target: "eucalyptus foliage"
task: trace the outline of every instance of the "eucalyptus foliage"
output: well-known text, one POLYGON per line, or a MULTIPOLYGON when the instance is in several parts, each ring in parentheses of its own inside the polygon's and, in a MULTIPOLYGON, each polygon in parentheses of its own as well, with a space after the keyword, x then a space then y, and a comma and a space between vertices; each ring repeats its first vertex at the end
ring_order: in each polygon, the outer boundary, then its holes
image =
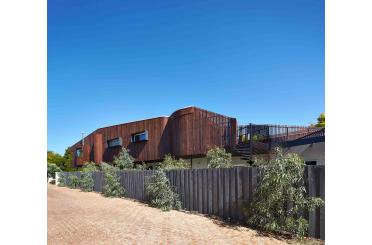
POLYGON ((106 163, 101 163, 101 167, 103 171, 104 177, 103 195, 107 197, 120 197, 124 196, 125 192, 124 188, 121 185, 120 181, 120 177, 117 172, 118 172, 118 168, 112 166, 106 163))
POLYGON ((55 174, 56 172, 60 172, 62 171, 61 168, 59 168, 56 164, 52 163, 48 163, 47 166, 47 177, 50 178, 55 178, 55 174))
POLYGON ((185 169, 190 168, 190 164, 188 162, 181 158, 180 159, 176 159, 169 154, 168 154, 166 155, 165 156, 163 162, 160 163, 159 168, 167 170, 168 169, 185 169))
POLYGON ((89 163, 85 163, 82 169, 80 181, 80 186, 81 190, 88 192, 89 192, 93 191, 94 183, 93 174, 92 172, 99 170, 94 162, 87 162, 89 163))
POLYGON ((85 162, 82 168, 83 173, 84 172, 94 172, 99 170, 99 169, 95 162, 85 162))
POLYGON ((80 180, 79 179, 75 174, 70 174, 68 177, 68 187, 73 188, 71 189, 75 189, 79 187, 80 180))
POLYGON ((266 138, 264 135, 260 134, 256 134, 252 136, 252 140, 255 142, 259 142, 265 140, 266 138))
POLYGON ((154 207, 162 209, 164 211, 168 211, 172 209, 181 209, 181 204, 178 195, 173 191, 171 187, 168 179, 163 169, 157 169, 155 173, 145 185, 145 189, 150 201, 150 205, 154 207))
POLYGON ((232 157, 231 153, 227 153, 225 149, 217 147, 211 149, 207 152, 207 156, 208 168, 227 168, 232 167, 232 157))
POLYGON ((113 165, 121 170, 124 169, 133 169, 134 167, 134 160, 135 160, 129 153, 129 149, 127 149, 124 147, 122 147, 118 155, 116 156, 114 156, 113 165))
POLYGON ((260 167, 261 179, 258 186, 251 204, 246 211, 248 219, 248 224, 254 227, 259 227, 269 231, 284 232, 292 233, 301 238, 307 234, 308 226, 308 222, 304 217, 304 211, 313 211, 314 209, 323 205, 324 201, 321 198, 307 197, 304 182, 304 161, 296 154, 284 154, 280 148, 276 148, 273 157, 267 161, 257 161, 256 163, 260 167))
POLYGON ((143 162, 140 164, 135 164, 134 168, 137 170, 146 170, 146 164, 147 163, 143 162))
POLYGON ((65 173, 61 172, 60 172, 58 176, 59 177, 58 180, 58 186, 63 187, 65 187, 67 184, 67 178, 65 173))
POLYGON ((79 183, 82 191, 89 192, 93 191, 94 183, 93 175, 92 172, 82 172, 81 174, 81 178, 79 183))

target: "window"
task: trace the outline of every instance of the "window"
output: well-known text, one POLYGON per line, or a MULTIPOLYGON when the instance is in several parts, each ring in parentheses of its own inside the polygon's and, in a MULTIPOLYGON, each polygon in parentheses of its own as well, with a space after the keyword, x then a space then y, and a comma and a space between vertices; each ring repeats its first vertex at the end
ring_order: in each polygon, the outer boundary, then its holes
POLYGON ((317 161, 305 161, 305 164, 308 165, 317 165, 317 161))
POLYGON ((82 155, 82 150, 83 149, 80 148, 76 149, 76 155, 77 157, 81 157, 82 155))
POLYGON ((118 146, 122 146, 122 141, 121 137, 117 137, 119 138, 112 139, 107 141, 107 146, 110 148, 118 146))
POLYGON ((137 133, 132 135, 131 137, 131 141, 132 143, 136 142, 147 141, 148 139, 148 132, 147 130, 139 133, 137 133))

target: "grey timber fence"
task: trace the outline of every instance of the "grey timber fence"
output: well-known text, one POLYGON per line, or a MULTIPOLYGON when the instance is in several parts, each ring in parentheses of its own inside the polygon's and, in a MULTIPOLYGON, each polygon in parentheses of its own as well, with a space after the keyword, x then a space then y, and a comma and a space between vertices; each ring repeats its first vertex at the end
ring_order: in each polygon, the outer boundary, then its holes
MULTIPOLYGON (((166 173, 172 187, 179 195, 183 209, 191 211, 195 211, 203 214, 214 215, 230 221, 244 221, 245 219, 242 211, 242 207, 252 201, 253 196, 260 179, 258 168, 254 167, 233 167, 235 168, 213 169, 200 169, 168 170, 166 173)), ((154 173, 154 170, 132 170, 128 171, 119 171, 121 184, 126 190, 125 196, 142 201, 147 201, 147 197, 145 191, 145 184, 154 173)), ((304 175, 305 177, 305 184, 308 195, 312 197, 320 197, 325 200, 325 166, 306 166, 304 175)), ((322 239, 325 239, 325 208, 317 208, 314 212, 307 213, 306 216, 309 221, 309 236, 322 239)), ((93 172, 94 192, 101 192, 104 185, 103 172, 93 172)), ((63 172, 67 175, 74 174, 80 176, 80 172, 63 172)))

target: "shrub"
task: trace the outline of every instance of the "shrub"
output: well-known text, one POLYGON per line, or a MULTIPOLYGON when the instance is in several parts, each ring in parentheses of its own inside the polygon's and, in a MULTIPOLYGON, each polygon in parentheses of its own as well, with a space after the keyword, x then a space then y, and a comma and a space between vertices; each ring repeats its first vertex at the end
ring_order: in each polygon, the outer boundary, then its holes
POLYGON ((80 188, 84 191, 89 192, 93 191, 94 183, 93 174, 92 172, 96 171, 99 169, 95 166, 97 165, 93 162, 87 162, 89 163, 85 163, 82 169, 80 183, 80 188))
POLYGON ((98 168, 94 162, 88 162, 86 163, 85 163, 82 169, 80 183, 80 188, 84 191, 89 192, 93 191, 94 184, 93 173, 91 172, 98 171, 98 168))
POLYGON ((172 191, 169 181, 163 169, 156 170, 154 175, 150 178, 149 182, 145 184, 145 189, 150 201, 150 205, 154 207, 162 209, 164 211, 168 211, 172 209, 181 209, 181 204, 178 195, 172 191))
POLYGON ((105 162, 101 162, 100 166, 99 167, 101 171, 105 172, 114 170, 118 170, 118 168, 111 165, 105 162))
POLYGON ((103 195, 107 197, 121 197, 124 195, 125 191, 120 182, 120 178, 117 173, 118 169, 106 163, 101 163, 101 167, 103 171, 105 184, 103 188, 103 195))
POLYGON ((190 168, 190 164, 182 158, 177 160, 169 154, 165 155, 163 162, 160 163, 159 168, 164 169, 185 169, 190 168))
POLYGON ((261 174, 261 178, 252 202, 246 211, 248 219, 248 224, 254 227, 259 227, 269 231, 282 232, 289 232, 295 234, 298 238, 302 238, 306 234, 308 227, 308 222, 303 216, 303 211, 311 211, 325 203, 319 198, 312 198, 306 197, 306 190, 304 186, 304 181, 303 177, 304 171, 304 162, 297 154, 284 154, 280 148, 275 148, 274 157, 267 161, 256 161, 260 168, 261 174))
POLYGON ((134 167, 134 161, 135 159, 129 154, 129 150, 124 147, 122 147, 118 155, 116 156, 114 156, 113 165, 121 170, 124 169, 133 169, 134 167))
POLYGON ((211 149, 207 152, 207 156, 208 168, 225 168, 232 167, 232 158, 231 153, 227 153, 225 149, 217 147, 212 149, 211 149))
POLYGON ((80 182, 78 177, 74 174, 70 174, 68 177, 68 186, 73 189, 75 189, 79 187, 79 182, 80 182))
POLYGON ((84 172, 91 172, 98 171, 99 169, 96 164, 95 162, 88 162, 84 163, 84 164, 81 170, 84 172))
POLYGON ((47 178, 55 178, 55 174, 56 172, 60 172, 62 171, 61 168, 59 168, 56 164, 52 163, 48 163, 47 166, 47 178))
POLYGON ((81 173, 80 186, 81 190, 86 191, 84 192, 89 192, 93 191, 94 183, 93 176, 92 172, 83 172, 81 173))
POLYGON ((65 173, 61 172, 60 174, 59 172, 58 185, 58 186, 63 187, 65 187, 67 184, 67 178, 65 173))
POLYGON ((260 134, 256 134, 252 136, 252 141, 257 142, 264 141, 266 138, 266 136, 260 134))
POLYGON ((135 164, 135 169, 140 170, 146 170, 146 164, 147 163, 143 162, 140 164, 135 164))

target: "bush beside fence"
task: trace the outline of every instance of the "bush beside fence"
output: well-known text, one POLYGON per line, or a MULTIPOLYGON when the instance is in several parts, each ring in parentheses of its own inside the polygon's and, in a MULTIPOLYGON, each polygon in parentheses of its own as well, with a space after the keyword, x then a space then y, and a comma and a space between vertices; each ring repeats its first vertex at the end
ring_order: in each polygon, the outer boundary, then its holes
MULTIPOLYGON (((259 180, 258 168, 254 167, 235 167, 233 168, 207 169, 191 169, 167 170, 166 174, 176 193, 179 195, 181 203, 183 209, 200 213, 219 216, 227 220, 244 221, 242 209, 247 203, 251 202, 259 180)), ((123 170, 119 172, 121 184, 126 191, 125 196, 142 201, 148 201, 145 192, 145 184, 155 172, 154 170, 146 170, 142 171, 132 170, 123 170)), ((306 189, 309 196, 325 198, 325 166, 307 166, 304 173, 305 177, 306 189)), ((312 212, 307 215, 309 222, 309 236, 318 238, 325 239, 325 208, 321 207, 312 212)), ((94 185, 93 190, 96 192, 102 192, 102 188, 104 184, 103 172, 93 172, 94 185)), ((73 175, 81 176, 79 172, 63 172, 66 176, 73 175)))

